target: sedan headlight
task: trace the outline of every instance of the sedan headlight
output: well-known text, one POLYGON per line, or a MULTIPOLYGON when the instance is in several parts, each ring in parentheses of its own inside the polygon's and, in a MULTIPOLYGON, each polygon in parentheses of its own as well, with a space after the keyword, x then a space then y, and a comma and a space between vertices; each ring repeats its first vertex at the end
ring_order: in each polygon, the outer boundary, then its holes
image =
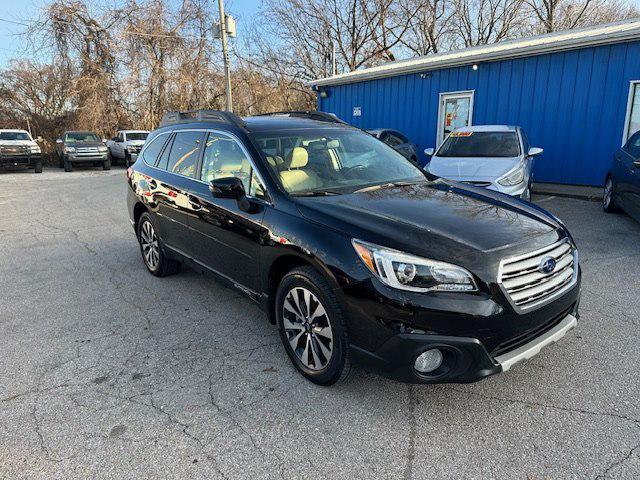
POLYGON ((75 153, 76 151, 75 147, 67 146, 64 147, 64 152, 67 153, 75 153))
POLYGON ((519 184, 523 182, 525 174, 524 168, 518 166, 518 168, 507 174, 505 176, 498 180, 498 183, 504 186, 514 186, 519 184))
POLYGON ((451 264, 419 257, 373 244, 354 239, 352 243, 358 255, 371 272, 381 281, 391 287, 403 290, 418 292, 442 291, 465 292, 471 292, 479 290, 472 276, 466 269, 451 264))

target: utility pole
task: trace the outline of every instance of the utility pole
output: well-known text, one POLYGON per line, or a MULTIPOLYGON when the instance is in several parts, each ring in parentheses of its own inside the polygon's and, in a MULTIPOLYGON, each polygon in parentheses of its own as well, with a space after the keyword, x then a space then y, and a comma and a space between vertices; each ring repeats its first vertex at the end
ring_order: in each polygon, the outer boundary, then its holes
POLYGON ((224 11, 223 0, 218 0, 220 20, 220 36, 222 45, 224 64, 226 83, 226 107, 227 111, 232 112, 233 110, 232 100, 231 81, 229 59, 227 40, 227 20, 224 11))

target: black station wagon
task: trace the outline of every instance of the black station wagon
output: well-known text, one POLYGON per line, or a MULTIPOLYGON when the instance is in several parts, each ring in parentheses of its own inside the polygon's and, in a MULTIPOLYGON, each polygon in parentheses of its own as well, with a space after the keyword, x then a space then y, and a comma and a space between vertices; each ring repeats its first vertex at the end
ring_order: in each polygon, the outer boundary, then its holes
POLYGON ((391 378, 412 383, 471 382, 506 370, 562 337, 577 324, 580 283, 577 249, 571 236, 560 220, 532 204, 484 189, 441 179, 430 181, 421 170, 380 140, 331 116, 317 112, 294 112, 242 118, 226 111, 168 112, 160 128, 151 133, 135 164, 128 171, 128 209, 147 269, 157 277, 176 273, 182 263, 214 274, 258 303, 278 328, 286 352, 297 369, 315 384, 330 385, 345 377, 352 361, 360 362, 391 378))

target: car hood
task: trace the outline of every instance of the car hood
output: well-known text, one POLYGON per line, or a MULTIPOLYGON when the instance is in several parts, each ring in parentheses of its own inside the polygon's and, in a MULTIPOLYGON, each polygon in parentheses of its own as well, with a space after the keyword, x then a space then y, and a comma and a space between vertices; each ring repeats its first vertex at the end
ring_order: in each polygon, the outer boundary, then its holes
POLYGON ((0 145, 7 146, 31 146, 36 145, 36 141, 24 140, 0 140, 0 145))
POLYGON ((468 187, 458 183, 439 180, 398 187, 388 187, 357 193, 323 197, 296 198, 301 214, 309 219, 341 231, 350 236, 406 251, 408 245, 412 252, 446 260, 456 256, 468 256, 476 252, 486 252, 519 244, 533 244, 536 237, 542 237, 543 246, 558 237, 559 222, 542 209, 501 194, 477 187, 468 187))
POLYGON ((492 181, 501 177, 517 166, 521 162, 521 157, 441 157, 433 156, 427 167, 428 172, 438 177, 456 180, 469 180, 492 181))

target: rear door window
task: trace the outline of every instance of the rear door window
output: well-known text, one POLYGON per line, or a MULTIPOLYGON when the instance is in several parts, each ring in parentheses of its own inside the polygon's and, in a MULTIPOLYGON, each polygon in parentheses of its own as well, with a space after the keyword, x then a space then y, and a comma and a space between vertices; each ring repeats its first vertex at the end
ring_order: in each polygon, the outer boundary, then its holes
POLYGON ((202 143, 203 136, 203 132, 195 131, 176 132, 168 157, 166 169, 173 173, 192 178, 196 177, 198 157, 202 143))

